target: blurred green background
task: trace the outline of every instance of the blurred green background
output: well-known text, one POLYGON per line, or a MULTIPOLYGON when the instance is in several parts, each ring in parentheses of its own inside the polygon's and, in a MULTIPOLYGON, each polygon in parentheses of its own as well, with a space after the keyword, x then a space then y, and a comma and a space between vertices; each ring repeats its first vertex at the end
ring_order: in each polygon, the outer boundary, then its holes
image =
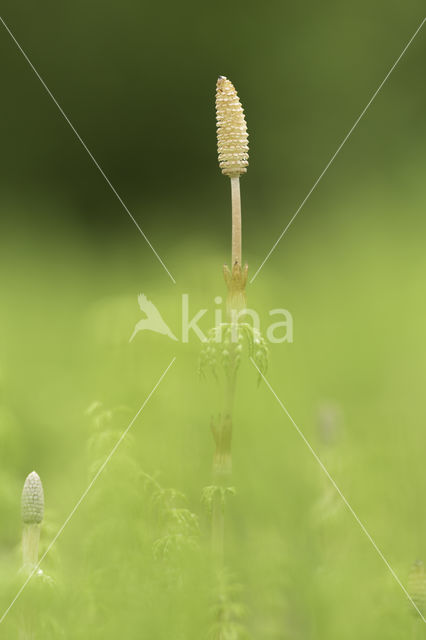
MULTIPOLYGON (((422 2, 236 3, 43 3, 20 5, 5 0, 0 13, 177 281, 174 286, 3 27, 0 32, 3 85, 0 222, 0 617, 19 587, 20 493, 26 475, 35 468, 44 482, 47 512, 42 541, 45 550, 98 467, 175 355, 176 362, 132 429, 131 435, 73 518, 42 567, 56 582, 39 596, 31 587, 0 627, 0 637, 16 638, 27 600, 36 601, 38 637, 47 638, 201 638, 211 623, 214 582, 209 566, 209 523, 199 496, 209 482, 213 449, 209 418, 222 410, 215 380, 199 381, 197 370, 200 342, 193 336, 187 345, 147 332, 127 342, 140 315, 136 294, 143 292, 152 299, 176 334, 180 333, 181 293, 189 293, 191 310, 210 309, 200 324, 205 331, 214 324, 214 296, 225 293, 220 269, 230 252, 230 186, 216 166, 214 96, 217 75, 224 74, 235 83, 246 112, 250 137, 250 167, 242 181, 244 252, 252 276, 423 18, 422 2), (143 472, 187 496, 175 500, 199 517, 200 533, 177 530, 183 546, 164 555, 158 547, 175 506, 158 497, 143 472)), ((258 310, 266 327, 269 309, 285 307, 294 317, 294 344, 272 345, 268 379, 405 585, 413 561, 426 558, 424 446, 426 357, 424 278, 426 91, 424 87, 425 33, 420 33, 248 292, 250 306, 258 310), (330 409, 336 436, 331 444, 320 434, 325 407, 330 409)), ((257 375, 248 361, 240 370, 235 421, 234 480, 238 495, 229 503, 227 553, 232 609, 230 617, 243 625, 236 636, 267 639, 402 638, 423 632, 410 603, 347 509, 331 489, 320 468, 265 384, 257 385, 257 375)))

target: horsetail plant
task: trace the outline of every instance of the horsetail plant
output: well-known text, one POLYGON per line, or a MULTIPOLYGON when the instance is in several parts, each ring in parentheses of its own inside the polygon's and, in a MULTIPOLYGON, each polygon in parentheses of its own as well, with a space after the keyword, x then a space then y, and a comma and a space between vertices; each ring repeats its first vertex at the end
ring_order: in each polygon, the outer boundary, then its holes
POLYGON ((21 511, 23 526, 22 551, 23 568, 30 573, 38 565, 39 546, 41 526, 44 515, 44 494, 42 482, 38 474, 34 471, 27 476, 24 484, 21 501, 21 511))
MULTIPOLYGON (((225 509, 227 498, 235 494, 235 489, 231 486, 233 413, 238 369, 245 349, 262 372, 266 371, 268 358, 268 348, 258 329, 247 323, 241 322, 241 317, 247 312, 246 290, 248 267, 242 260, 242 238, 240 177, 248 171, 248 133, 243 109, 234 86, 226 77, 220 76, 217 82, 216 92, 217 143, 219 166, 223 174, 230 178, 232 214, 232 242, 231 267, 224 265, 223 269, 225 282, 228 290, 227 301, 227 321, 211 329, 203 346, 200 359, 200 373, 209 368, 217 379, 220 370, 223 375, 224 385, 223 411, 217 419, 212 419, 211 426, 215 447, 213 459, 213 484, 204 489, 202 498, 211 517, 212 529, 212 548, 215 565, 219 572, 220 603, 226 601, 223 577, 226 572, 224 563, 225 541, 225 509)), ((242 637, 236 620, 231 622, 222 605, 218 606, 214 630, 214 638, 242 637)))
MULTIPOLYGON (((231 270, 224 264, 224 276, 228 288, 227 309, 231 322, 237 320, 237 313, 245 308, 246 304, 245 288, 247 280, 247 264, 242 270, 242 248, 240 176, 246 173, 248 164, 248 139, 247 128, 243 109, 234 86, 226 77, 220 76, 216 86, 216 112, 218 160, 222 173, 231 179, 232 226, 232 257, 231 270)), ((236 381, 236 375, 241 355, 242 346, 239 340, 232 340, 233 336, 230 332, 230 327, 226 327, 224 337, 221 330, 219 336, 211 335, 211 342, 217 337, 219 342, 224 338, 221 351, 222 360, 226 373, 224 409, 218 421, 212 421, 211 427, 216 447, 213 464, 213 487, 205 488, 204 499, 210 506, 212 517, 212 542, 214 554, 222 565, 224 554, 224 519, 225 499, 232 470, 231 444, 232 438, 232 418, 236 381)))
MULTIPOLYGON (((26 478, 23 489, 21 499, 21 514, 23 526, 22 545, 22 571, 30 576, 35 570, 38 564, 39 556, 39 547, 41 526, 44 515, 44 495, 42 483, 37 473, 33 471, 26 478)), ((31 598, 24 603, 21 615, 20 630, 20 640, 31 640, 35 638, 36 622, 38 618, 34 603, 31 598)))
POLYGON ((247 172, 248 160, 248 133, 243 109, 234 86, 226 77, 220 76, 216 86, 217 145, 219 165, 223 174, 231 179, 232 225, 232 260, 231 269, 224 264, 224 276, 228 291, 227 304, 228 322, 213 328, 210 332, 201 352, 200 365, 201 374, 207 366, 217 375, 219 367, 225 372, 224 408, 222 413, 217 420, 212 420, 211 427, 215 444, 215 450, 213 462, 213 485, 206 488, 203 493, 203 500, 207 505, 212 517, 212 544, 214 554, 222 565, 224 554, 224 513, 226 497, 235 493, 229 485, 232 471, 232 420, 237 374, 244 346, 248 346, 249 353, 262 371, 266 370, 267 362, 267 347, 259 331, 247 323, 240 322, 240 318, 244 313, 246 306, 246 289, 248 266, 242 267, 242 250, 240 177, 247 172))

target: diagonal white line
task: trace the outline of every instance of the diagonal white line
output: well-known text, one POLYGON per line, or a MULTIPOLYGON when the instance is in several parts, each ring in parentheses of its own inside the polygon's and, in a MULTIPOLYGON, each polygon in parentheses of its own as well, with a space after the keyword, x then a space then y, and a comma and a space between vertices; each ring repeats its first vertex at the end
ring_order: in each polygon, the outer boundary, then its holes
POLYGON ((426 620, 418 607, 378 546, 358 516, 321 460, 280 399, 264 375, 256 364, 253 358, 250 357, 251 362, 257 370, 264 381, 304 442, 332 484, 352 515, 388 569, 395 580, 401 588, 408 599, 417 612, 425 624, 426 620))
POLYGON ((21 587, 3 614, 0 619, 0 624, 2 623, 32 578, 39 569, 42 563, 74 515, 81 504, 84 500, 122 442, 133 425, 157 389, 176 359, 176 357, 174 357, 162 374, 136 414, 120 437, 107 457, 98 470, 88 486, 83 493, 58 531, 35 567, 21 587))
POLYGON ((129 216, 140 233, 174 284, 177 283, 167 268, 165 264, 145 234, 140 226, 105 173, 68 117, 29 58, 2 17, 0 15, 0 20, 21 53, 37 77, 52 100, 72 130, 79 141, 106 182, 120 203, 123 208, 129 216))
POLYGON ((331 158, 294 214, 270 250, 250 281, 251 284, 256 278, 262 268, 270 257, 285 234, 320 182, 327 171, 365 114, 380 91, 394 70, 425 23, 426 18, 424 18, 388 72, 383 80, 380 84, 343 140, 331 158))

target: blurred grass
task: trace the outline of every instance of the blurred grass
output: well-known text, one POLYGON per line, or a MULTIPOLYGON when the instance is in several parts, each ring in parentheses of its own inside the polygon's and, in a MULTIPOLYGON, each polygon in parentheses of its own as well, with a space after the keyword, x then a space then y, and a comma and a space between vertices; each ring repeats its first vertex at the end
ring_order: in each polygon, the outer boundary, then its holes
MULTIPOLYGON (((209 316, 200 323, 206 331, 213 322, 214 296, 224 293, 220 269, 226 252, 223 238, 195 236, 175 242, 166 236, 161 253, 179 282, 174 287, 136 233, 123 242, 91 237, 69 223, 52 233, 48 215, 37 229, 11 226, 3 240, 0 261, 5 284, 0 314, 1 332, 0 438, 1 442, 0 545, 1 602, 4 609, 17 583, 20 488, 27 473, 35 468, 44 480, 50 524, 44 534, 45 546, 89 482, 89 426, 86 410, 95 401, 110 409, 121 407, 115 418, 112 439, 124 430, 174 355, 177 361, 133 427, 130 447, 123 446, 62 535, 46 568, 57 574, 63 600, 46 606, 67 637, 85 637, 85 624, 93 637, 115 637, 120 631, 131 637, 170 637, 170 628, 180 628, 182 637, 198 637, 205 622, 210 580, 206 566, 208 551, 208 524, 200 502, 201 489, 210 482, 212 446, 209 424, 211 415, 221 410, 215 381, 201 382, 196 375, 199 344, 194 337, 187 346, 154 334, 140 333, 131 345, 127 342, 139 317, 137 294, 142 291, 153 300, 175 333, 180 333, 180 294, 190 293, 190 309, 209 308, 209 316), (150 519, 144 513, 144 493, 130 480, 121 482, 129 468, 128 455, 141 470, 160 474, 162 484, 186 493, 189 508, 201 517, 201 550, 183 559, 187 585, 167 591, 151 551, 150 519)), ((266 323, 268 309, 284 306, 294 316, 294 345, 271 345, 270 383, 310 442, 326 460, 330 472, 404 583, 413 560, 424 555, 425 508, 423 381, 426 373, 424 321, 426 304, 421 294, 426 261, 415 201, 408 199, 402 215, 402 202, 366 192, 351 204, 335 202, 325 223, 311 206, 295 223, 248 292, 250 302, 266 323), (336 404, 342 416, 338 442, 328 450, 318 437, 317 412, 324 401, 336 404)), ((230 506, 228 560, 247 606, 246 624, 253 638, 399 638, 410 630, 413 616, 406 598, 346 508, 331 497, 331 511, 318 519, 318 506, 329 490, 319 467, 268 389, 247 362, 242 368, 238 386, 234 456, 236 495, 230 506)), ((254 233, 255 221, 249 216, 246 247, 252 273, 271 237, 254 233)), ((12 609, 4 629, 13 629, 17 617, 12 609)))

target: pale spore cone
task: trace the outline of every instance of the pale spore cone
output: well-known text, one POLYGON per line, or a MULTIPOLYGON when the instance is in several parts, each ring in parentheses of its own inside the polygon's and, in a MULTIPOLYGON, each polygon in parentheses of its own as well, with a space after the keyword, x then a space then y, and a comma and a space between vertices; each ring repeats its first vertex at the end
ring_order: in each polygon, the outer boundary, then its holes
POLYGON ((21 508, 22 520, 24 524, 39 524, 43 521, 44 511, 44 495, 43 486, 40 478, 34 470, 27 477, 24 484, 21 501, 21 508))
POLYGON ((243 109, 239 98, 235 88, 231 81, 221 75, 218 79, 216 87, 216 110, 218 155, 219 165, 223 174, 232 178, 241 176, 242 174, 246 173, 248 164, 248 139, 247 126, 243 109))

